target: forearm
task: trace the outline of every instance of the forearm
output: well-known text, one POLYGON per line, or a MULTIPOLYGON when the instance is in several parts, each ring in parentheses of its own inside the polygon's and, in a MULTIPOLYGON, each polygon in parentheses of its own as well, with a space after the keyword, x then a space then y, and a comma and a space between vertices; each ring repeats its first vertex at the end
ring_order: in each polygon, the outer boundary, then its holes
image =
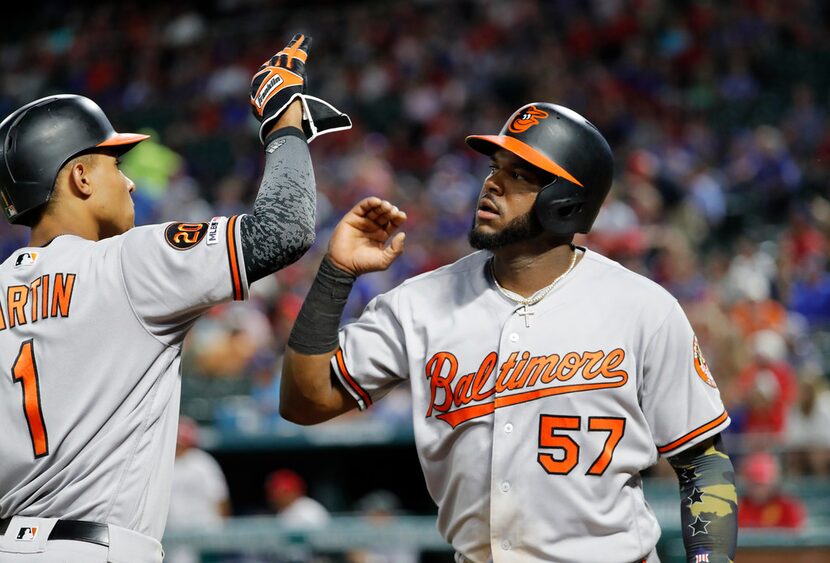
POLYGON ((288 347, 284 358, 282 377, 280 383, 280 414, 285 419, 298 424, 309 425, 323 422, 357 407, 357 403, 345 390, 337 379, 330 363, 336 349, 329 353, 312 355, 299 353, 288 347))
POLYGON ((312 424, 326 420, 357 406, 356 401, 347 393, 336 379, 330 364, 332 358, 339 347, 338 328, 355 277, 335 267, 326 256, 323 261, 300 311, 290 336, 283 367, 280 395, 280 410, 283 417, 299 424, 312 424))
POLYGON ((250 284, 298 260, 313 244, 315 237, 315 222, 316 196, 314 175, 307 144, 301 131, 293 127, 283 127, 275 130, 269 138, 266 148, 266 163, 262 181, 254 206, 253 213, 242 216, 240 228, 247 278, 250 284))
POLYGON ((737 540, 737 496, 733 466, 719 436, 702 445, 692 448, 669 459, 679 478, 681 498, 681 521, 688 562, 695 562, 697 555, 709 554, 708 561, 712 563, 726 563, 734 560, 737 540))

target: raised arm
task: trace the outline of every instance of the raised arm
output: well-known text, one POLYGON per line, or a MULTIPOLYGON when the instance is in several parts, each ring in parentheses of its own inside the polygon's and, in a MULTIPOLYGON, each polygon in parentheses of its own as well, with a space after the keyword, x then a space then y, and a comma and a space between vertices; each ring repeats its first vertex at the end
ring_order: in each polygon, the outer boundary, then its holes
POLYGON ((306 64, 311 38, 298 33, 286 47, 260 66, 252 81, 250 100, 253 114, 260 122, 259 136, 265 146, 266 156, 265 170, 252 213, 240 218, 241 239, 248 283, 252 283, 296 261, 310 248, 315 238, 316 193, 314 176, 307 141, 319 134, 351 128, 349 117, 317 98, 306 98, 306 64))
POLYGON ((357 403, 338 381, 331 368, 331 360, 339 347, 338 330, 342 314, 351 288, 357 276, 368 272, 384 270, 402 253, 404 245, 404 232, 394 234, 406 219, 406 214, 387 201, 373 196, 361 201, 344 216, 333 232, 326 255, 298 316, 289 339, 281 381, 280 414, 286 419, 299 424, 315 424, 332 418, 356 407, 357 403))
POLYGON ((267 138, 265 171, 254 205, 253 212, 242 216, 240 225, 241 239, 248 282, 252 283, 298 260, 311 246, 315 239, 316 186, 308 147, 301 128, 302 108, 299 100, 295 100, 286 109, 267 138))

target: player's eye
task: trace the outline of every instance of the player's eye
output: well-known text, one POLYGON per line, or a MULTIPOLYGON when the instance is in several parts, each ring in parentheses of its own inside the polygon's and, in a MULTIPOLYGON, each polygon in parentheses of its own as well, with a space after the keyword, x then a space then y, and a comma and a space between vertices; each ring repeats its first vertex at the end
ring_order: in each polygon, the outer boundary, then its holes
POLYGON ((491 176, 496 173, 496 172, 498 169, 496 165, 491 163, 489 166, 489 175, 491 176))

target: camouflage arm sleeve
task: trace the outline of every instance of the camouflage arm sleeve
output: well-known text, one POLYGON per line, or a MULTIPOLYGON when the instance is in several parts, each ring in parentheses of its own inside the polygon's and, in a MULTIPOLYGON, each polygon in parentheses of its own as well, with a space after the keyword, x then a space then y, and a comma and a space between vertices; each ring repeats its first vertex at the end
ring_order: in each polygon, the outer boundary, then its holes
POLYGON ((734 471, 731 461, 724 448, 721 437, 717 436, 668 459, 679 478, 681 501, 681 518, 684 542, 688 562, 707 561, 711 563, 725 563, 734 561, 737 538, 737 496, 734 471))
POLYGON ((316 200, 315 181, 308 147, 302 132, 295 128, 287 127, 272 133, 266 141, 266 161, 264 175, 254 205, 253 213, 240 217, 241 241, 247 277, 249 284, 270 274, 298 260, 313 244, 315 237, 315 220, 316 200))

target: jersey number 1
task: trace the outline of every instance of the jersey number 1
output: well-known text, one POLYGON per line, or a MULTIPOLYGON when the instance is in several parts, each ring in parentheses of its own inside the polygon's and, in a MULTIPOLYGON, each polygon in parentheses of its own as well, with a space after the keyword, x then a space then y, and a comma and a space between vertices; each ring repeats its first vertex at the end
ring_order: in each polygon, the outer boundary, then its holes
POLYGON ((32 441, 34 457, 38 458, 48 455, 48 443, 46 430, 41 407, 38 373, 33 350, 33 340, 27 340, 22 344, 18 355, 13 365, 12 372, 13 381, 21 383, 23 399, 23 407, 32 441))

